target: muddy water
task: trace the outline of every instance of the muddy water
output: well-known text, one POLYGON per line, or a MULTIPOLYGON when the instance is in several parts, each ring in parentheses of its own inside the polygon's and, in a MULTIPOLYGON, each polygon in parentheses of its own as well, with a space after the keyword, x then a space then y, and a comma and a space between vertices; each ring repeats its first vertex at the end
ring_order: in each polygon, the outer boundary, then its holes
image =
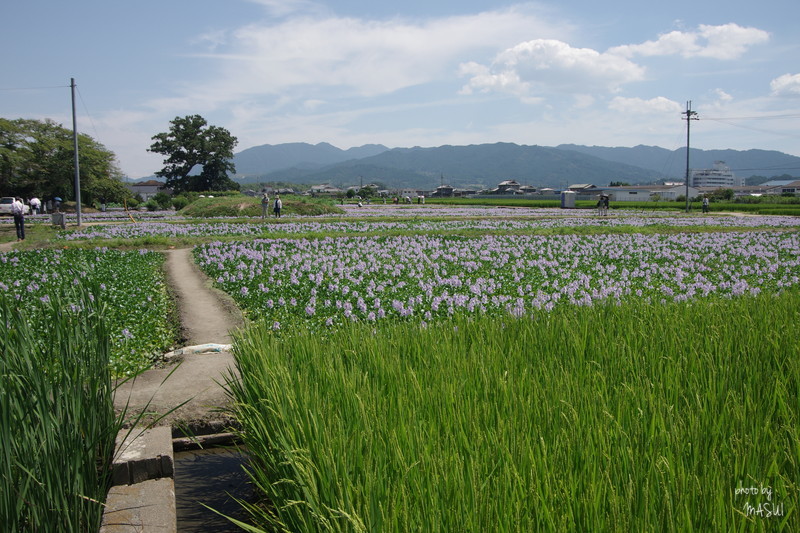
POLYGON ((204 504, 228 516, 247 522, 246 516, 234 498, 247 501, 253 501, 253 491, 242 468, 247 459, 246 454, 238 447, 222 447, 196 451, 179 452, 175 454, 175 487, 177 514, 177 529, 179 533, 212 532, 218 533, 243 531, 229 521, 203 506, 204 504))

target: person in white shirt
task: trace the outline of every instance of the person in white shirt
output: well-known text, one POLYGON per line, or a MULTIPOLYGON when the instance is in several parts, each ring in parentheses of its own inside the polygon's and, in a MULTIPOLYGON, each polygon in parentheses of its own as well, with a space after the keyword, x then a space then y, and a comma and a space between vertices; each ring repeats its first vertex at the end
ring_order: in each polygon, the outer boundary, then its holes
POLYGON ((15 227, 17 235, 17 242, 21 241, 25 239, 24 220, 24 215, 25 207, 20 197, 16 197, 11 206, 11 210, 14 220, 15 227))
POLYGON ((277 194, 274 203, 274 209, 275 217, 278 218, 281 216, 282 202, 279 196, 277 194))
POLYGON ((31 213, 34 214, 39 214, 41 209, 41 202, 39 198, 34 196, 29 200, 29 204, 31 208, 31 213))

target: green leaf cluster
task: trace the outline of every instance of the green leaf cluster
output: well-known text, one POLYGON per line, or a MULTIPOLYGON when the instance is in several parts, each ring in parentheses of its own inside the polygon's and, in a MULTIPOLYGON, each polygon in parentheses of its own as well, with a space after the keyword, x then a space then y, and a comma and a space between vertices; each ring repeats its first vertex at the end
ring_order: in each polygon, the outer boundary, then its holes
MULTIPOLYGON (((9 120, 0 118, 0 193, 4 196, 39 197, 47 199, 57 196, 66 199, 74 199, 74 144, 72 131, 49 119, 44 121, 28 119, 9 120)), ((89 204, 100 202, 120 202, 131 195, 121 180, 122 174, 116 164, 115 154, 88 135, 79 134, 78 138, 81 191, 82 202, 89 204)))
POLYGON ((220 191, 240 188, 238 184, 229 178, 229 174, 235 173, 235 167, 232 161, 234 148, 238 141, 226 128, 210 125, 200 114, 182 117, 177 117, 170 122, 170 131, 159 133, 152 137, 153 142, 148 151, 164 155, 164 167, 155 175, 166 178, 166 187, 178 192, 191 191, 220 191), (193 173, 200 169, 200 174, 193 173))

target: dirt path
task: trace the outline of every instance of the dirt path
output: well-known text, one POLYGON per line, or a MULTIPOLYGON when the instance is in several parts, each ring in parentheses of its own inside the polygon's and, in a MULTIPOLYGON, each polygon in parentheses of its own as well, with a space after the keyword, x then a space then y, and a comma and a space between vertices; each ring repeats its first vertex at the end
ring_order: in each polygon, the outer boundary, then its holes
MULTIPOLYGON (((220 384, 235 370, 233 356, 227 352, 183 355, 179 363, 162 368, 148 370, 132 381, 122 384, 115 395, 115 408, 119 411, 126 409, 129 418, 146 411, 150 420, 165 415, 156 425, 188 426, 196 433, 207 429, 217 431, 231 420, 223 410, 229 401, 220 384)), ((244 324, 241 315, 231 299, 211 286, 210 281, 193 262, 190 249, 168 250, 166 263, 167 277, 177 300, 186 346, 205 344, 227 344, 231 343, 230 332, 244 324)))

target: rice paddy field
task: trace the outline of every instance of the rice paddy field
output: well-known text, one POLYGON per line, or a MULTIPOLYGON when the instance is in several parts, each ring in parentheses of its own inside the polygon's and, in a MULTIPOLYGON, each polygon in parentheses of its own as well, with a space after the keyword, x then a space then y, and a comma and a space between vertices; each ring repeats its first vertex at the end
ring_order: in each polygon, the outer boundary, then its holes
POLYGON ((401 234, 360 234, 212 242, 195 247, 197 262, 255 323, 234 345, 242 380, 228 383, 253 463, 250 474, 265 500, 249 507, 256 525, 266 531, 789 531, 799 528, 800 428, 800 311, 800 236, 789 217, 708 218, 631 216, 616 223, 631 229, 655 222, 659 231, 581 234, 579 229, 598 220, 587 216, 554 219, 576 229, 576 234, 542 234, 538 229, 555 221, 507 218, 450 222, 491 226, 485 233, 428 231, 440 221, 398 220, 419 229, 401 234))
MULTIPOLYGON (((102 299, 109 374, 136 373, 171 342, 169 301, 158 252, 127 249, 143 244, 193 243, 195 260, 216 285, 233 297, 251 322, 233 344, 240 379, 226 383, 252 461, 247 471, 263 499, 245 504, 254 531, 792 531, 800 529, 800 218, 785 216, 699 216, 630 210, 599 218, 590 210, 380 205, 345 209, 345 216, 289 217, 278 222, 239 218, 190 222, 166 215, 135 223, 103 218, 88 227, 54 234, 52 250, 0 253, 0 296, 25 319, 29 333, 28 372, 39 374, 34 358, 55 306, 68 315, 102 299), (75 287, 97 287, 82 300, 74 299, 75 287)), ((4 356, 14 337, 4 332, 4 356)))

